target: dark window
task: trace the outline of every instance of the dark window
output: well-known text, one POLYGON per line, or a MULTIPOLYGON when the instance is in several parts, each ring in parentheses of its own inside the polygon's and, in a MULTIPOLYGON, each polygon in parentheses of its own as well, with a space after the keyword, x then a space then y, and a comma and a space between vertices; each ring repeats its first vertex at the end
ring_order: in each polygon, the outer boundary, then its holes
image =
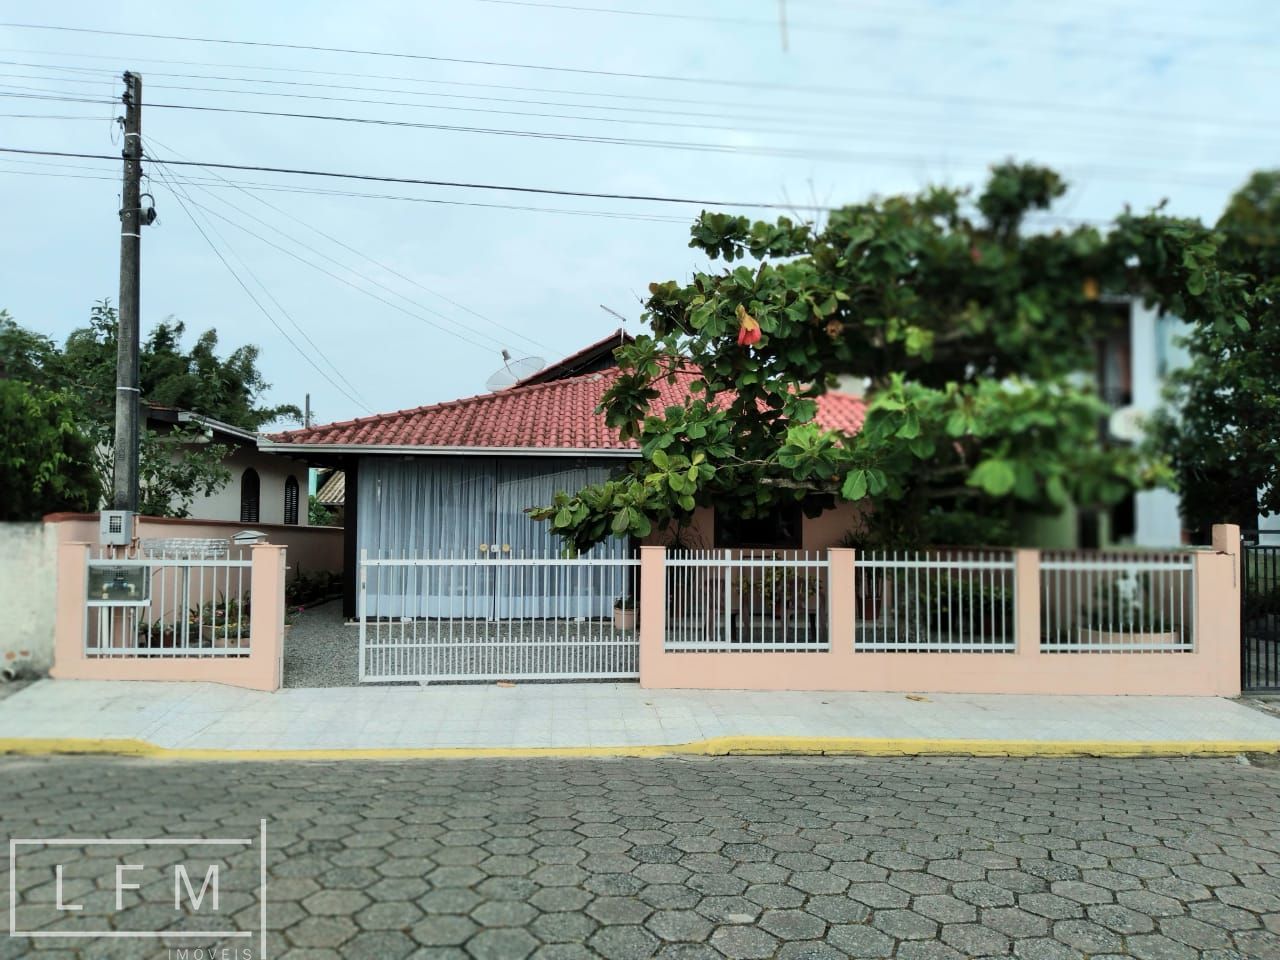
POLYGON ((1111 535, 1113 540, 1121 540, 1130 539, 1136 534, 1136 497, 1132 493, 1111 508, 1111 535))
POLYGON ((715 543, 718 548, 776 548, 799 549, 802 544, 802 516, 801 505, 797 502, 775 506, 766 516, 747 519, 736 516, 725 510, 718 510, 715 519, 715 543))
POLYGON ((299 521, 299 485, 295 476, 291 475, 286 478, 284 489, 284 523, 288 525, 297 525, 299 521))
POLYGON ((260 479, 257 471, 252 468, 248 468, 243 472, 241 480, 241 494, 240 523, 260 523, 260 479))

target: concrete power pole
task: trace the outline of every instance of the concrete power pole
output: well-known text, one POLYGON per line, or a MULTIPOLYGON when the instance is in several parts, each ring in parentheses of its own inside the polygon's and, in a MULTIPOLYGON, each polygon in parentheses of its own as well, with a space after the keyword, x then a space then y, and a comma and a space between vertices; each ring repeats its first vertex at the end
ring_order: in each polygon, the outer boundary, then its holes
POLYGON ((136 511, 138 507, 139 431, 140 400, 139 387, 140 242, 144 219, 141 208, 141 136, 142 80, 138 74, 126 71, 123 76, 126 89, 122 99, 125 104, 121 222, 120 272, 117 337, 118 345, 116 378, 112 508, 119 510, 136 511))

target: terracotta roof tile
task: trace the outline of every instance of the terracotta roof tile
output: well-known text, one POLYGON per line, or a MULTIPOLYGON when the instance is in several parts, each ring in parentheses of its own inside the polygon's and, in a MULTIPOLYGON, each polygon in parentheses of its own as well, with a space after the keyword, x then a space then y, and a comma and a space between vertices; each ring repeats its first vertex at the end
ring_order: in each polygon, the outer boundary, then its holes
MULTIPOLYGON (((614 450, 636 449, 635 441, 622 441, 595 410, 618 373, 606 371, 525 386, 432 405, 276 434, 271 437, 274 442, 291 444, 359 446, 442 447, 614 450)), ((818 422, 825 427, 852 434, 861 428, 865 411, 864 399, 849 394, 829 393, 818 399, 818 422)), ((684 403, 696 372, 680 373, 673 383, 660 382, 656 410, 684 403)))

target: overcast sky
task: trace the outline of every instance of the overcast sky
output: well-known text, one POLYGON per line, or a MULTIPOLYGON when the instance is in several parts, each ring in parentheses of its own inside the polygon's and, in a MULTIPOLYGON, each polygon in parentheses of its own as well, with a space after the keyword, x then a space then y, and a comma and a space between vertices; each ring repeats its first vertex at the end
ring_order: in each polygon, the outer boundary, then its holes
MULTIPOLYGON (((391 3, 131 2, 0 3, 2 20, 139 33, 381 51, 382 56, 0 27, 0 146, 118 156, 112 125, 119 70, 135 69, 145 77, 143 133, 154 156, 373 175, 712 200, 833 204, 938 184, 979 183, 989 162, 1009 156, 1057 165, 1074 187, 1059 213, 1099 220, 1167 198, 1174 212, 1214 219, 1231 191, 1255 168, 1279 165, 1280 5, 1270 0, 786 0, 789 45, 783 50, 776 0, 443 0, 391 3), (165 108, 161 104, 342 116, 469 129, 442 129, 165 108), (514 136, 492 130, 567 135, 572 139, 514 136), (582 137, 644 142, 583 142, 582 137)), ((175 316, 193 333, 215 326, 225 348, 257 343, 272 402, 301 402, 308 391, 320 422, 473 395, 501 364, 500 350, 554 360, 617 328, 604 303, 639 328, 640 300, 651 280, 684 279, 707 264, 687 248, 688 222, 700 207, 149 165, 158 217, 143 239, 142 328, 175 316), (181 179, 189 212, 270 314, 265 317, 198 230, 160 173, 181 179), (302 189, 389 195, 397 200, 317 194, 302 189), (287 190, 230 187, 218 178, 287 190)), ((118 162, 0 155, 4 221, 0 302, 20 322, 58 338, 85 322, 93 301, 118 298, 118 162)))

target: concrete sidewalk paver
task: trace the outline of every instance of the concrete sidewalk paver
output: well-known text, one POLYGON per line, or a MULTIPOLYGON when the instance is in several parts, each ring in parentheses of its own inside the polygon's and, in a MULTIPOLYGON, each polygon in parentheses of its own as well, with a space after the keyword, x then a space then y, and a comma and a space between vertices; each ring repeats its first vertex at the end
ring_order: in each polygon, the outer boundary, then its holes
POLYGON ((138 740, 172 750, 306 750, 580 748, 671 746, 718 738, 841 739, 920 741, 1019 741, 1045 744, 1102 741, 1122 744, 1239 742, 1280 744, 1280 718, 1220 698, 973 695, 933 695, 914 699, 901 694, 645 690, 633 684, 551 684, 291 689, 270 694, 205 683, 41 681, 0 702, 0 741, 20 738, 138 740))
MULTIPOLYGON (((1263 958, 1280 956, 1280 772, 1224 760, 769 757, 626 760, 564 759, 229 763, 216 765, 104 757, 0 757, 0 817, 14 837, 238 836, 267 819, 267 955, 282 960, 514 960, 750 958, 1062 958, 1263 958)), ((24 847, 17 860, 18 929, 190 928, 201 918, 173 910, 169 858, 149 857, 120 913, 112 891, 115 854, 72 846, 54 850, 24 847), (85 910, 71 918, 54 910, 54 863, 67 864, 68 892, 85 910)), ((177 957, 155 942, 18 938, 0 938, 0 960, 44 955, 79 959, 177 957)), ((219 930, 257 930, 258 850, 226 855, 219 930)), ((242 943, 206 937, 171 945, 235 950, 242 943)))

